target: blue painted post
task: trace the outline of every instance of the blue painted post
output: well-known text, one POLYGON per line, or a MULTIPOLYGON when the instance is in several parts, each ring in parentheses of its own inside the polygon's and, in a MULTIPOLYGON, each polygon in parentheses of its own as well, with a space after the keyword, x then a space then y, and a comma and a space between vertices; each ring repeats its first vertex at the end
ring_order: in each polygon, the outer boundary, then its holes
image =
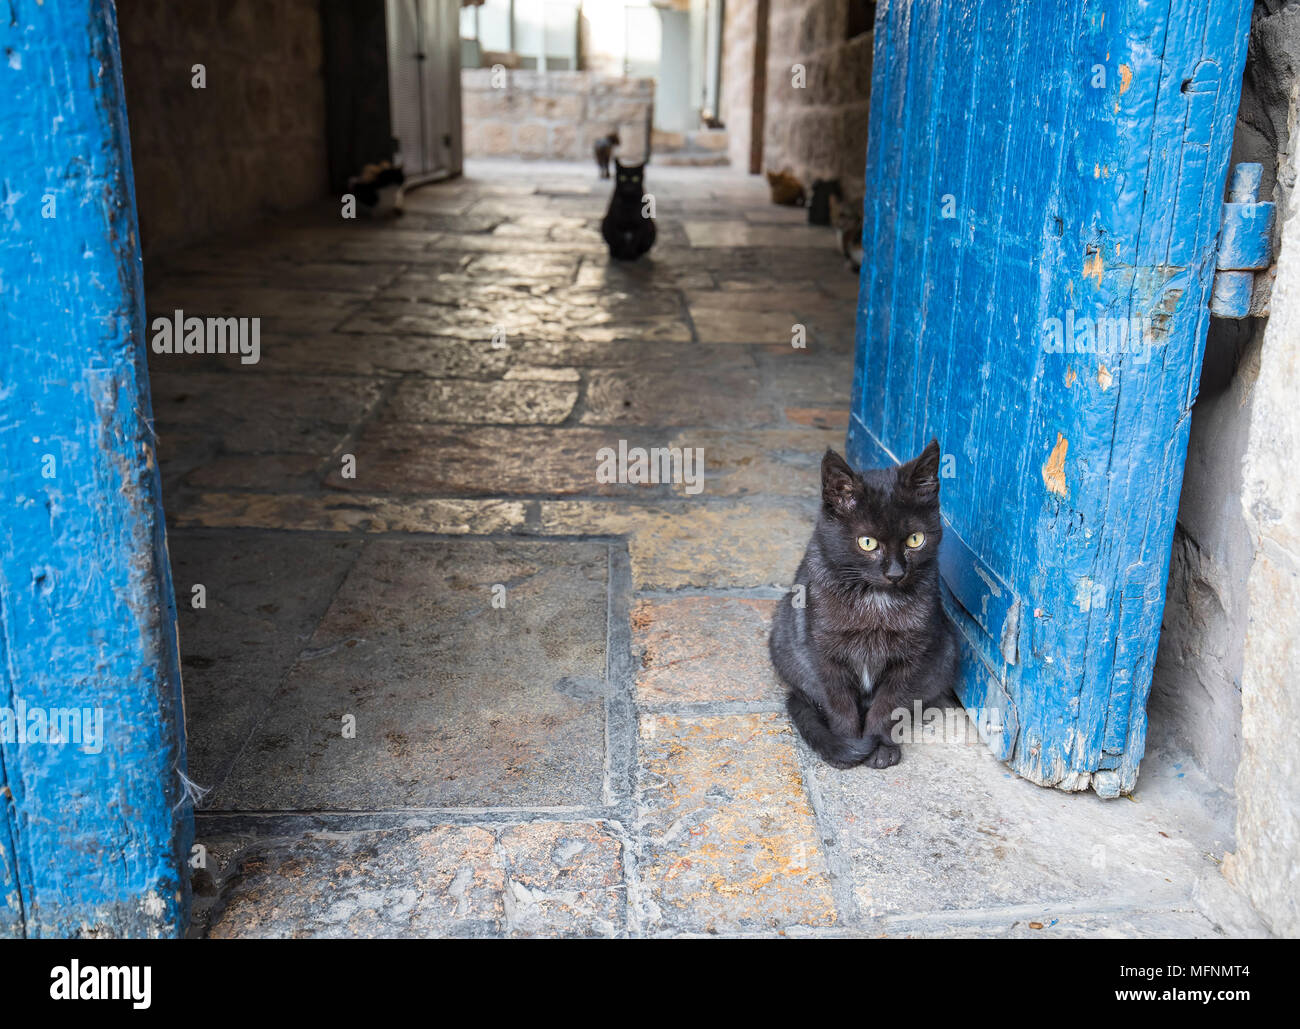
POLYGON ((110 0, 11 0, 0 26, 0 197, 0 510, 0 936, 173 936, 182 933, 188 910, 186 860, 194 831, 182 784, 185 754, 174 604, 167 559, 147 381, 142 281, 127 124, 114 10, 110 0))

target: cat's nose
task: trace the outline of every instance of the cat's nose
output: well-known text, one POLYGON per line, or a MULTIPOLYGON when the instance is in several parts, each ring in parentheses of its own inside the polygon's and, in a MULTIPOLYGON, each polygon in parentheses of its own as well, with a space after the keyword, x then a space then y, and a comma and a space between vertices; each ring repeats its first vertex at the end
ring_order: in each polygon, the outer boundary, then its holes
POLYGON ((905 567, 897 566, 887 567, 884 573, 885 578, 892 584, 896 584, 902 580, 906 573, 905 567))

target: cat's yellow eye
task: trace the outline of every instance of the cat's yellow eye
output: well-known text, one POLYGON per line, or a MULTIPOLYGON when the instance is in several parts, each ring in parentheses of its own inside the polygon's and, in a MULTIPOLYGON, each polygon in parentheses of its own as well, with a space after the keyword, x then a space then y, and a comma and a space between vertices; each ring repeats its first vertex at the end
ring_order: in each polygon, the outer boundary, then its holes
POLYGON ((878 547, 878 542, 875 538, 868 536, 862 536, 857 538, 857 543, 861 550, 865 552, 870 552, 875 551, 878 547))
POLYGON ((925 542, 925 537, 923 533, 918 532, 914 532, 907 537, 905 541, 907 547, 911 549, 919 548, 925 542))

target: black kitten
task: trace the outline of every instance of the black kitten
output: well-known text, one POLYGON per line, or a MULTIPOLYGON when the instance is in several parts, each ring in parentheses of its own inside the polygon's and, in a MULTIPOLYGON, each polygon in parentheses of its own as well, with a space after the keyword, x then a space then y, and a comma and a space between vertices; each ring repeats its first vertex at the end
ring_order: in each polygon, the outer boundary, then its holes
POLYGON ((808 744, 831 765, 844 769, 865 761, 874 768, 886 768, 901 760, 901 749, 889 739, 895 710, 935 700, 954 685, 960 665, 955 632, 940 608, 938 548, 942 533, 939 500, 939 445, 933 440, 919 456, 903 465, 856 474, 838 453, 828 450, 822 461, 822 510, 795 579, 798 588, 778 605, 769 642, 771 660, 790 691, 786 704, 792 720, 808 744), (804 607, 796 606, 803 592, 804 607))
POLYGON ((602 234, 613 258, 620 260, 635 260, 651 248, 657 238, 654 220, 644 214, 644 164, 626 167, 615 158, 616 180, 613 195, 602 223, 602 234))
POLYGON ((620 146, 621 140, 616 130, 608 135, 597 140, 594 145, 594 153, 599 172, 599 178, 606 179, 610 178, 609 164, 614 148, 620 146))
POLYGON ((839 200, 843 200, 843 194, 838 179, 832 180, 817 179, 812 184, 812 195, 808 207, 808 218, 809 224, 825 226, 831 225, 831 201, 833 197, 839 200))

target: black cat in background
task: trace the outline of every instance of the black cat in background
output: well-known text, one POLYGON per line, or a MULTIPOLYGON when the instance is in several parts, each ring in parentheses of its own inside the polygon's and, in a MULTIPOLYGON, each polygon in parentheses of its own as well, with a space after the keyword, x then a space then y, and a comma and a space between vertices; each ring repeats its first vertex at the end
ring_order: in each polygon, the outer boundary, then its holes
POLYGON ((614 259, 627 261, 635 260, 650 250, 656 239, 655 221, 645 212, 644 163, 634 166, 624 165, 615 158, 616 175, 613 194, 606 214, 602 222, 602 234, 614 259))

